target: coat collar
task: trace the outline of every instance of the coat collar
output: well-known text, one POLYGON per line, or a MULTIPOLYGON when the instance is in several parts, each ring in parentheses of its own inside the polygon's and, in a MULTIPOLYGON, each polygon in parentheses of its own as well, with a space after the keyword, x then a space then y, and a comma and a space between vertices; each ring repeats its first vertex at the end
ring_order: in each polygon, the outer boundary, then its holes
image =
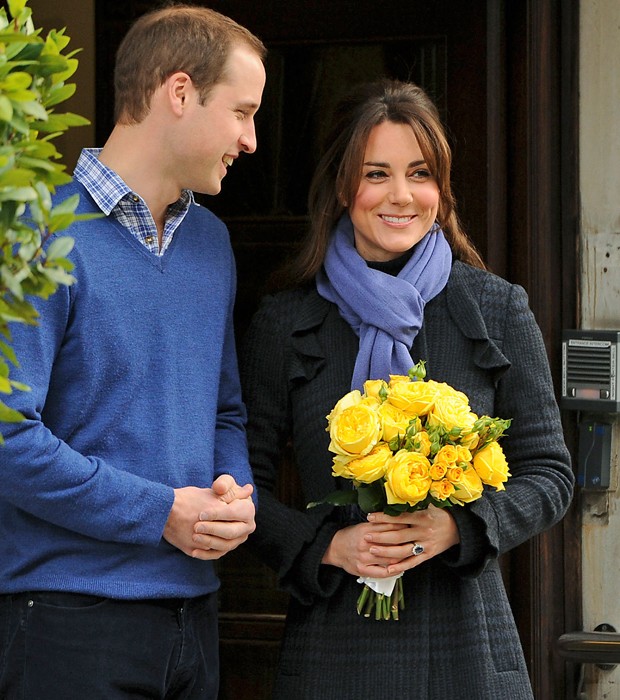
MULTIPOLYGON (((445 300, 450 318, 462 334, 473 341, 474 349, 473 362, 482 369, 492 371, 497 377, 512 365, 501 350, 502 338, 490 336, 488 312, 491 310, 485 308, 485 300, 494 291, 487 288, 492 275, 458 261, 454 261, 449 281, 441 295, 445 295, 445 300)), ((337 312, 334 316, 335 305, 320 296, 313 286, 300 291, 300 297, 295 320, 291 332, 291 343, 293 354, 291 359, 290 378, 304 378, 310 381, 325 363, 326 354, 318 337, 318 331, 326 322, 331 315, 344 323, 337 312)))
POLYGON ((318 337, 318 330, 322 327, 334 305, 319 295, 314 286, 299 291, 301 296, 291 334, 292 357, 289 372, 289 379, 312 379, 325 364, 325 352, 318 337))
POLYGON ((487 301, 493 301, 489 297, 500 292, 490 283, 496 278, 491 274, 455 260, 449 282, 445 290, 447 307, 451 318, 464 336, 474 341, 474 350, 473 359, 475 364, 482 369, 492 371, 496 374, 501 374, 510 367, 511 363, 502 352, 503 339, 498 332, 493 332, 493 328, 500 325, 499 319, 492 317, 492 307, 487 307, 487 301))

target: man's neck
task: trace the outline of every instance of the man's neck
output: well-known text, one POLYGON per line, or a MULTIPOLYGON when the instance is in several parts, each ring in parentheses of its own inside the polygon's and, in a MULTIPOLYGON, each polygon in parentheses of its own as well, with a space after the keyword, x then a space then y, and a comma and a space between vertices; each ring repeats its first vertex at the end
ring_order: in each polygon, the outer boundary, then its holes
POLYGON ((165 174, 159 160, 151 155, 157 149, 149 149, 146 144, 152 142, 148 136, 147 129, 142 123, 134 125, 116 125, 99 155, 99 160, 105 165, 116 172, 130 188, 144 200, 152 215, 156 225, 160 245, 166 216, 169 205, 178 200, 181 194, 177 186, 166 181, 165 174))

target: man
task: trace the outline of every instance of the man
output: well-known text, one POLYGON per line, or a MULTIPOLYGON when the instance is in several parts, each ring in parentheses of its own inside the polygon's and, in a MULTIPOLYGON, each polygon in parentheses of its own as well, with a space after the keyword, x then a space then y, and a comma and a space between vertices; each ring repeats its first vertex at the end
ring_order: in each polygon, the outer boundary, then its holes
POLYGON ((119 48, 115 72, 116 124, 103 149, 83 151, 72 182, 58 193, 59 200, 79 192, 81 212, 103 212, 105 217, 75 224, 68 232, 74 239, 75 285, 62 288, 41 306, 38 328, 15 328, 14 345, 22 366, 14 375, 33 390, 13 393, 6 401, 25 415, 25 422, 0 427, 7 443, 0 449, 0 694, 3 699, 216 698, 218 682, 216 575, 213 562, 243 542, 254 529, 253 487, 246 446, 232 323, 235 283, 234 263, 225 225, 193 200, 192 191, 216 195, 227 170, 240 154, 256 150, 254 120, 265 82, 263 43, 232 20, 206 8, 177 5, 149 13, 136 21, 119 48))

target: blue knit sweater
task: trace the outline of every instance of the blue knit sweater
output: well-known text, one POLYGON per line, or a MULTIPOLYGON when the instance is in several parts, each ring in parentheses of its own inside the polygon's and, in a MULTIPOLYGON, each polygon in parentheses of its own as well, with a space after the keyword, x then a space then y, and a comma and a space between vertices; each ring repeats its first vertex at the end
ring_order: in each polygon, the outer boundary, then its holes
MULTIPOLYGON (((191 597, 216 590, 218 583, 212 563, 191 559, 161 538, 173 501, 173 487, 191 486, 206 487, 221 473, 231 473, 240 484, 251 483, 232 323, 235 283, 234 262, 226 226, 205 208, 193 204, 163 257, 154 256, 126 230, 110 218, 78 223, 66 232, 76 240, 72 254, 77 282, 38 304, 41 317, 37 328, 12 325, 14 346, 22 367, 11 375, 31 386, 32 392, 13 392, 5 401, 26 416, 24 423, 0 425, 6 444, 0 448, 0 593, 34 590, 76 591, 118 598, 191 597)), ((59 200, 78 191, 81 212, 97 209, 85 189, 75 182, 59 191, 59 200)))

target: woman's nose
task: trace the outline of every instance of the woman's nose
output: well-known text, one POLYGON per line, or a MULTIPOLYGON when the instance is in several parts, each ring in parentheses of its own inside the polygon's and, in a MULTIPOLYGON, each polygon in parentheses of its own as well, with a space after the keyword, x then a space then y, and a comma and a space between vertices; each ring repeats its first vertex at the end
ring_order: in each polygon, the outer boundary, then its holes
POLYGON ((410 183, 406 179, 400 178, 395 178, 392 183, 392 187, 389 193, 389 201, 393 204, 403 206, 412 202, 413 200, 410 183))

